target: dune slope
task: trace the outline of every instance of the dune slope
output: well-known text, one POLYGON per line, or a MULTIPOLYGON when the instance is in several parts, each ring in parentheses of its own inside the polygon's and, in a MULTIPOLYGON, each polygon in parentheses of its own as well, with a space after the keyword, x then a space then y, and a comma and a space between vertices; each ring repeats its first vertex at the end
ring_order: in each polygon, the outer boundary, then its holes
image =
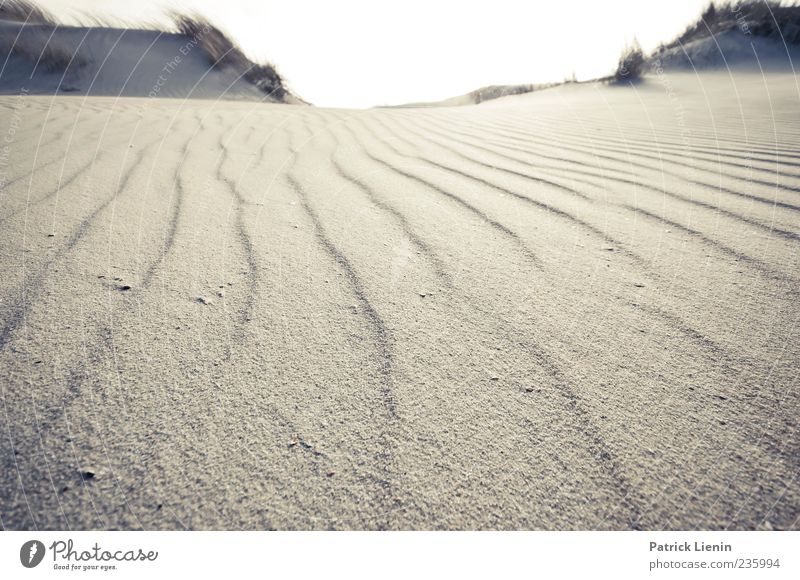
MULTIPOLYGON (((178 34, 152 30, 142 30, 101 26, 84 27, 47 24, 29 24, 0 20, 0 94, 103 96, 193 98, 301 103, 283 88, 279 77, 272 71, 275 88, 265 91, 247 78, 246 66, 256 66, 247 60, 238 68, 209 55, 203 47, 210 37, 223 38, 217 29, 205 28, 203 22, 184 19, 197 28, 197 34, 178 34)), ((243 61, 243 56, 232 46, 221 54, 229 57, 235 50, 243 61)))
POLYGON ((4 528, 289 529, 585 529, 796 528, 800 501, 797 379, 800 182, 799 87, 792 75, 712 72, 653 77, 634 88, 568 86, 473 107, 352 111, 254 103, 69 97, 4 97, 0 102, 11 141, 2 158, 0 208, 0 523, 4 528))

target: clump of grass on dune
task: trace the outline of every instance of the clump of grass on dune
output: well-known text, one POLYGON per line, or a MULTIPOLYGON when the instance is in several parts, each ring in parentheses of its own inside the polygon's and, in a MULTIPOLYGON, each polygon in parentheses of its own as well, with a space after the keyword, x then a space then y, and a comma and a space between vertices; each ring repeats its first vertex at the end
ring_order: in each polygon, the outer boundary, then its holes
POLYGON ((636 38, 631 45, 624 48, 619 60, 617 68, 613 77, 613 82, 618 83, 626 83, 637 82, 641 77, 645 62, 645 56, 636 38))
POLYGON ((85 62, 82 56, 74 53, 71 49, 54 38, 54 31, 59 25, 56 19, 47 11, 26 0, 0 0, 0 20, 23 24, 26 29, 23 34, 0 33, 0 53, 3 57, 16 56, 33 62, 49 72, 64 72, 70 65, 80 66, 85 62))
POLYGON ((197 46, 207 55, 211 65, 217 68, 232 70, 254 85, 262 91, 278 101, 286 101, 288 96, 294 97, 286 88, 282 78, 272 64, 260 64, 252 62, 233 41, 226 34, 203 18, 196 15, 174 14, 173 19, 178 32, 197 42, 197 46))
POLYGON ((25 23, 30 24, 38 24, 57 25, 55 18, 50 13, 43 9, 26 0, 0 0, 0 20, 25 23))

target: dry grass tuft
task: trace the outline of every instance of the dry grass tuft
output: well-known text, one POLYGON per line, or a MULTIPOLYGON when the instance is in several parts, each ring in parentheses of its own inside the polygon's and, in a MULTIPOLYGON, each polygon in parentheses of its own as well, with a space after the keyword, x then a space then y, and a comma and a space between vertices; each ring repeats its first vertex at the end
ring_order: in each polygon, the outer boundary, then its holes
POLYGON ((197 42, 197 46, 204 51, 213 67, 232 70, 267 94, 276 100, 283 101, 291 93, 285 88, 283 80, 272 64, 258 64, 251 61, 242 51, 226 34, 203 18, 196 15, 174 14, 173 19, 178 32, 197 42))
POLYGON ((30 24, 39 24, 56 25, 57 21, 50 13, 27 0, 0 0, 0 20, 30 24))

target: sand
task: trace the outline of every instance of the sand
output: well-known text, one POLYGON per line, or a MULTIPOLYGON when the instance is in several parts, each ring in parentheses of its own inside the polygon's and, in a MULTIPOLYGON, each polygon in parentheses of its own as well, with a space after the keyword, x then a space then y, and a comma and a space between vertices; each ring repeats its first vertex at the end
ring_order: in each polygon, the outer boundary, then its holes
POLYGON ((780 529, 798 526, 798 312, 800 177, 799 87, 792 74, 706 72, 651 76, 636 88, 578 85, 458 108, 343 110, 227 101, 67 96, 3 96, 0 108, 12 141, 0 161, 4 186, 0 198, 0 523, 4 529, 780 529))

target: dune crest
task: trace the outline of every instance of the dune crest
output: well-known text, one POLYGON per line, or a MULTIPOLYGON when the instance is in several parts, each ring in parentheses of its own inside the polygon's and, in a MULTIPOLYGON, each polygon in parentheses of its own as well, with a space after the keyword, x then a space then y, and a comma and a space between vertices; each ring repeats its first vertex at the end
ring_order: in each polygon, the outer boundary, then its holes
POLYGON ((57 94, 61 93, 100 96, 195 98, 297 103, 303 102, 286 89, 281 78, 272 66, 253 63, 220 31, 201 19, 179 16, 175 23, 182 33, 101 26, 62 26, 54 22, 0 20, 0 48, 4 57, 0 75, 0 94, 57 94))

